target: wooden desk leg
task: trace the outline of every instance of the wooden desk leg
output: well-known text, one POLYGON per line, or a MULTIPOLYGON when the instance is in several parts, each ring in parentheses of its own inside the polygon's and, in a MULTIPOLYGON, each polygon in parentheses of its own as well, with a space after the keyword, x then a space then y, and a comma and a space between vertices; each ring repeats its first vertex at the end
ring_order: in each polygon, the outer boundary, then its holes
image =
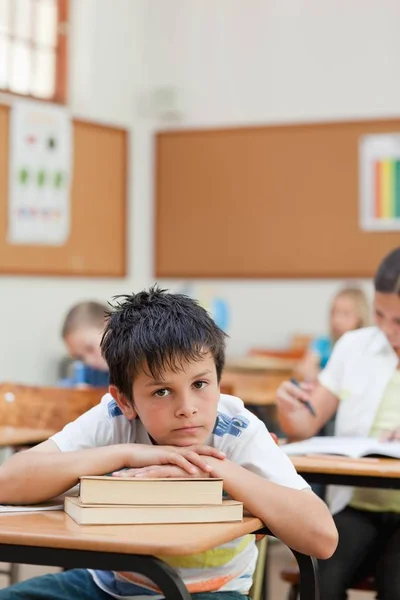
POLYGON ((12 585, 18 583, 19 565, 18 563, 11 563, 10 566, 9 577, 10 581, 10 585, 12 585))
POLYGON ((270 553, 271 545, 270 543, 268 548, 267 546, 266 557, 265 555, 264 575, 261 596, 262 600, 269 600, 269 589, 268 589, 270 578, 269 580, 270 568, 270 553))

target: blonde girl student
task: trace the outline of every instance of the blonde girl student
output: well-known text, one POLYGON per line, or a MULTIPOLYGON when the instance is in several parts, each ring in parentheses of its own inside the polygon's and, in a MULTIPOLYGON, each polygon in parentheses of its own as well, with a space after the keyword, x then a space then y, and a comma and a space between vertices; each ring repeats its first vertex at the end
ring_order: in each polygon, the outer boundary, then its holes
POLYGON ((367 297, 361 288, 354 287, 343 287, 334 297, 330 308, 329 327, 330 331, 329 336, 321 336, 314 339, 311 343, 303 359, 297 368, 297 373, 304 381, 311 382, 316 381, 319 373, 326 365, 329 359, 335 344, 341 337, 344 334, 350 331, 368 326, 370 322, 370 309, 367 297))

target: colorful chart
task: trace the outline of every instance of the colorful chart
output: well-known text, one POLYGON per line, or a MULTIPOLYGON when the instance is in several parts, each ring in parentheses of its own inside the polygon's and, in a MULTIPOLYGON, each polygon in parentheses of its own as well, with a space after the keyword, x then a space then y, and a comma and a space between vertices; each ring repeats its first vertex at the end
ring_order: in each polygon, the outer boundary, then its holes
POLYGON ((360 228, 366 231, 400 231, 400 132, 394 132, 389 134, 376 134, 363 136, 360 140, 359 147, 359 218, 360 228))
POLYGON ((375 163, 375 217, 378 219, 391 219, 400 218, 400 160, 380 160, 375 163))

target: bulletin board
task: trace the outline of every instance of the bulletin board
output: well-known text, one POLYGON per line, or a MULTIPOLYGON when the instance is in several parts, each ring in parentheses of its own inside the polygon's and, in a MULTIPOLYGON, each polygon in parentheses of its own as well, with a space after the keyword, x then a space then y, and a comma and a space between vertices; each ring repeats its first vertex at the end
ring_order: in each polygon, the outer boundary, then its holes
POLYGON ((9 132, 10 107, 0 105, 0 274, 112 277, 123 277, 126 273, 126 239, 128 134, 125 130, 78 120, 73 120, 73 177, 71 195, 71 234, 63 246, 12 245, 7 242, 9 132))
POLYGON ((156 140, 155 201, 155 273, 157 277, 202 278, 334 278, 371 277, 382 257, 393 248, 400 245, 400 232, 365 232, 359 228, 358 195, 359 178, 358 147, 360 137, 366 134, 400 132, 400 119, 208 130, 167 131, 158 133, 156 140))

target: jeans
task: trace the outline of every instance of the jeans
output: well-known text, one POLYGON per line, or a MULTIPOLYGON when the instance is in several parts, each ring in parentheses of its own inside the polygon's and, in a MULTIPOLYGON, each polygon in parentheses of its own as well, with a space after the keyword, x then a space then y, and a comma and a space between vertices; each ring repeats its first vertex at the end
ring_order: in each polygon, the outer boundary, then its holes
MULTIPOLYGON (((64 572, 36 577, 28 580, 0 590, 0 600, 111 600, 112 596, 101 590, 94 582, 89 572, 85 569, 75 569, 64 572)), ((207 593, 197 593, 192 595, 193 600, 244 600, 248 598, 237 592, 209 592, 207 593)))

